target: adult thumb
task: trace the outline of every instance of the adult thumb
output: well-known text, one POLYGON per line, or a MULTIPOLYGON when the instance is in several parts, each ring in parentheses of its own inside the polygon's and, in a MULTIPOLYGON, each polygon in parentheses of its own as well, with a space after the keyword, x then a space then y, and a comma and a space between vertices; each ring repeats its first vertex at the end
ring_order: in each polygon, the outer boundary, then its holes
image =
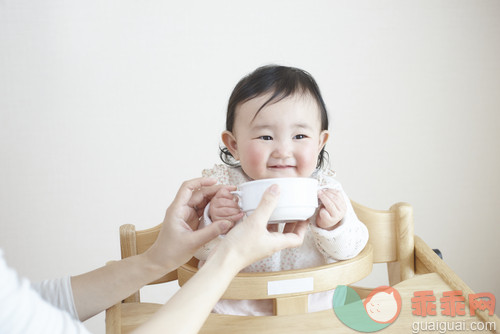
POLYGON ((193 232, 194 243, 199 246, 201 246, 212 240, 220 235, 228 232, 233 225, 232 221, 225 220, 214 222, 213 223, 193 232))
POLYGON ((249 218, 256 222, 260 224, 266 225, 274 210, 278 202, 280 190, 278 184, 273 184, 265 191, 259 204, 256 209, 249 218))

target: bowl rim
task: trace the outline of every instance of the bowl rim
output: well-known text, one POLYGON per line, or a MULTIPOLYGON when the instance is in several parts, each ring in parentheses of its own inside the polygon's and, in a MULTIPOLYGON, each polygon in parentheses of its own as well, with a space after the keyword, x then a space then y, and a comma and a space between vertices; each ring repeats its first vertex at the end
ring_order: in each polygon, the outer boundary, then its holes
POLYGON ((270 178, 255 180, 248 181, 238 185, 238 188, 249 185, 256 185, 260 183, 269 183, 269 186, 275 183, 272 182, 280 182, 278 183, 285 182, 289 182, 286 180, 298 180, 306 182, 313 182, 317 185, 318 184, 318 180, 314 178, 310 177, 284 177, 282 178, 270 178), (278 180, 280 181, 275 181, 278 180))

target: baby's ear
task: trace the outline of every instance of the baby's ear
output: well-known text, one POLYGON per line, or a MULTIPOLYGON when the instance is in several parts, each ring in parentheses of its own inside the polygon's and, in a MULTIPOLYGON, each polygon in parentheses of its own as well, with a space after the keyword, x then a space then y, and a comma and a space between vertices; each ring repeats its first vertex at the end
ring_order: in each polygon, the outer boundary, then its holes
POLYGON ((327 142, 329 137, 329 131, 327 130, 322 130, 319 137, 319 150, 320 152, 322 148, 323 149, 327 142))
POLYGON ((236 139, 232 133, 232 132, 225 130, 221 135, 221 137, 222 141, 229 151, 235 160, 239 160, 238 150, 237 145, 236 139))

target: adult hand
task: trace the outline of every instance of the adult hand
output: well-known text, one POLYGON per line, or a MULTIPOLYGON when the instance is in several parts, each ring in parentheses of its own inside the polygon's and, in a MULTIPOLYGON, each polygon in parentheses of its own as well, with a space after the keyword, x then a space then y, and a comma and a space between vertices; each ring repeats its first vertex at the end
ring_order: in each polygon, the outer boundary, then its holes
POLYGON ((294 223, 290 223, 285 226, 283 233, 268 230, 267 224, 271 215, 277 204, 279 193, 279 187, 273 184, 264 194, 256 210, 249 216, 245 218, 227 233, 224 239, 219 246, 214 253, 233 254, 237 267, 241 269, 260 259, 268 256, 279 250, 286 248, 298 247, 302 244, 305 234, 308 222, 304 221, 294 223))
POLYGON ((226 221, 218 222, 197 231, 199 220, 207 203, 222 186, 215 186, 216 180, 204 178, 200 178, 184 182, 166 213, 162 227, 155 243, 144 253, 113 262, 101 268, 71 278, 71 282, 75 306, 80 320, 85 320, 127 297, 145 285, 159 278, 188 261, 199 247, 222 233, 224 233, 231 227, 231 223, 226 221))
POLYGON ((222 221, 216 222, 197 231, 199 220, 203 213, 204 208, 214 195, 222 188, 227 188, 233 190, 234 187, 226 187, 219 185, 215 185, 216 180, 208 178, 197 178, 183 183, 178 192, 174 200, 167 210, 165 216, 160 233, 156 241, 146 254, 153 262, 163 267, 169 271, 175 269, 188 261, 199 247, 221 234, 226 233, 232 226, 231 221, 222 221))
POLYGON ((167 332, 176 333, 198 333, 206 318, 228 286, 234 276, 243 268, 259 259, 271 254, 280 249, 299 246, 303 241, 305 233, 307 222, 302 222, 287 226, 286 233, 268 232, 266 225, 277 203, 278 189, 276 184, 266 191, 257 209, 249 216, 245 218, 227 233, 216 249, 211 253, 207 261, 193 277, 148 321, 133 332, 138 334, 167 332))

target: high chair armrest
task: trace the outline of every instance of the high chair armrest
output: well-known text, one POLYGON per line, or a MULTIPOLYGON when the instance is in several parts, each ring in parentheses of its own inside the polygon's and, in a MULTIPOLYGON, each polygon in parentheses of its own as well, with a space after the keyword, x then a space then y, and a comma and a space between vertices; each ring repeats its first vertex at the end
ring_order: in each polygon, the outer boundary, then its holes
MULTIPOLYGON (((461 291, 463 296, 465 297, 465 304, 469 306, 469 295, 475 292, 431 249, 422 239, 415 235, 415 262, 418 275, 419 274, 429 272, 437 273, 451 288, 451 289, 461 291)), ((500 328, 500 319, 495 315, 490 316, 484 312, 478 312, 477 315, 483 322, 494 322, 497 324, 497 328, 500 328)))

